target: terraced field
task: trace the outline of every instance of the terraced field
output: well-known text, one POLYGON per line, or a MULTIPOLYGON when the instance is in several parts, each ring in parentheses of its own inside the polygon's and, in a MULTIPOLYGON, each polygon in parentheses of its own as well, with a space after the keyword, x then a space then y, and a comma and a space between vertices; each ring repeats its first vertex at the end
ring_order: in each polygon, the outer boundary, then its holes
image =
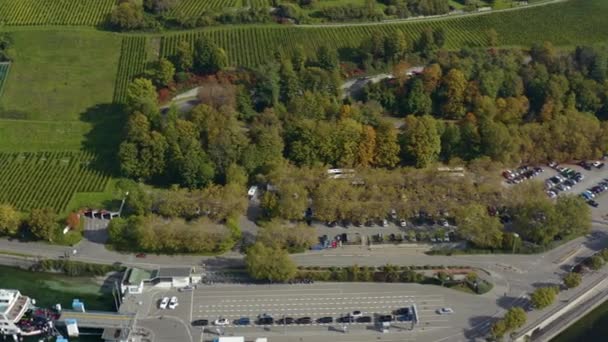
POLYGON ((415 41, 423 30, 443 28, 446 33, 446 47, 454 49, 466 46, 484 46, 486 42, 486 31, 493 27, 498 33, 500 45, 517 46, 528 46, 536 42, 550 41, 557 45, 571 45, 602 42, 608 41, 608 27, 605 23, 605 19, 608 15, 608 0, 573 0, 563 3, 522 10, 483 15, 433 20, 404 22, 389 24, 378 24, 314 27, 265 25, 251 26, 222 27, 164 35, 161 46, 161 54, 166 57, 174 54, 177 43, 182 40, 193 41, 205 34, 226 50, 231 64, 252 67, 269 61, 275 51, 283 50, 289 53, 299 43, 308 51, 312 51, 322 44, 343 48, 356 47, 376 30, 389 34, 398 30, 403 31, 411 42, 415 41))
POLYGON ((126 97, 126 90, 130 81, 137 75, 143 72, 145 68, 147 56, 146 55, 146 49, 147 37, 125 37, 122 41, 120 60, 119 61, 115 87, 114 92, 114 103, 123 103, 126 97))
POLYGON ((95 26, 101 24, 109 13, 117 0, 0 0, 0 20, 2 24, 19 26, 24 25, 82 25, 95 26))
POLYGON ((59 212, 64 210, 75 192, 99 192, 104 191, 109 178, 106 174, 95 170, 89 165, 95 160, 91 154, 76 152, 41 152, 39 153, 0 153, 0 203, 9 203, 21 210, 28 210, 34 208, 50 207, 59 212))

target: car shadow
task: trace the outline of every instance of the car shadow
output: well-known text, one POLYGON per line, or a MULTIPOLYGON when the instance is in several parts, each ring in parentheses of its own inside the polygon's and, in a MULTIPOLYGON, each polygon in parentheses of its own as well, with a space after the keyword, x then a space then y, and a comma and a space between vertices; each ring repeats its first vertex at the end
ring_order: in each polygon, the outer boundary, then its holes
POLYGON ((475 340, 475 339, 484 337, 488 334, 490 330, 492 325, 498 318, 490 316, 485 315, 483 316, 474 316, 468 319, 470 328, 468 329, 464 329, 464 334, 467 339, 471 340, 475 340))

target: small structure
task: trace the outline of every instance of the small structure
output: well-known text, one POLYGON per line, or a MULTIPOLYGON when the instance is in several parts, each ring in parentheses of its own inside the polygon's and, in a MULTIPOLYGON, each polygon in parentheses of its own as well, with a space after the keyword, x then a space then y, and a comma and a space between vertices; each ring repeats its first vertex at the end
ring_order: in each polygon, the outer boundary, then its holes
POLYGON ((166 288, 177 287, 177 288, 189 286, 200 282, 202 278, 202 274, 193 267, 162 267, 152 271, 136 268, 128 268, 124 275, 121 284, 121 292, 123 295, 128 294, 141 294, 146 286, 150 286, 166 288))
POLYGON ((22 295, 18 290, 10 289, 0 289, 0 335, 16 335, 24 333, 17 324, 29 309, 33 308, 30 298, 22 295))

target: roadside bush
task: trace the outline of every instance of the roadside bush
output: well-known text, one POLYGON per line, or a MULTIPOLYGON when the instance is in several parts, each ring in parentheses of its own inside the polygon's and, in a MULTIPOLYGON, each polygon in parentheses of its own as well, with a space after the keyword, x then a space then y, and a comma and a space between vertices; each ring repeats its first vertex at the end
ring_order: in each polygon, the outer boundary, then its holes
POLYGON ((32 271, 47 272, 60 272, 69 276, 101 276, 111 272, 117 272, 124 271, 124 267, 117 265, 110 265, 94 264, 75 261, 67 260, 51 260, 50 259, 41 261, 32 267, 32 271))
POLYGON ((531 295, 531 301, 535 308, 542 309, 549 306, 554 302, 556 297, 559 292, 558 288, 554 286, 549 287, 542 287, 535 290, 531 295))
POLYGON ((588 264, 590 268, 594 270, 598 270, 604 265, 605 261, 603 258, 597 255, 595 255, 588 259, 588 264))
POLYGON ((573 272, 569 272, 571 273, 566 274, 563 279, 564 283, 565 286, 570 289, 570 288, 574 288, 579 286, 581 282, 582 278, 580 273, 573 272))

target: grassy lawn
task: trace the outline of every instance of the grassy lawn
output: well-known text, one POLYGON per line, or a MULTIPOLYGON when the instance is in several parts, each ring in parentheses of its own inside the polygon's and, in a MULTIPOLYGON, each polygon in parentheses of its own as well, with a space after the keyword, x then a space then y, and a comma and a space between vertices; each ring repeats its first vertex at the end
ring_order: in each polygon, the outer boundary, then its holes
POLYGON ((11 32, 14 46, 14 60, 0 100, 0 117, 7 118, 55 121, 60 120, 64 121, 79 120, 81 114, 98 104, 111 103, 120 51, 120 38, 113 34, 86 30, 78 31, 58 31, 50 29, 43 31, 24 30, 11 32))
POLYGON ((90 123, 75 121, 36 121, 22 120, 0 119, 0 152, 49 151, 53 151, 80 150, 83 138, 93 128, 90 123))

